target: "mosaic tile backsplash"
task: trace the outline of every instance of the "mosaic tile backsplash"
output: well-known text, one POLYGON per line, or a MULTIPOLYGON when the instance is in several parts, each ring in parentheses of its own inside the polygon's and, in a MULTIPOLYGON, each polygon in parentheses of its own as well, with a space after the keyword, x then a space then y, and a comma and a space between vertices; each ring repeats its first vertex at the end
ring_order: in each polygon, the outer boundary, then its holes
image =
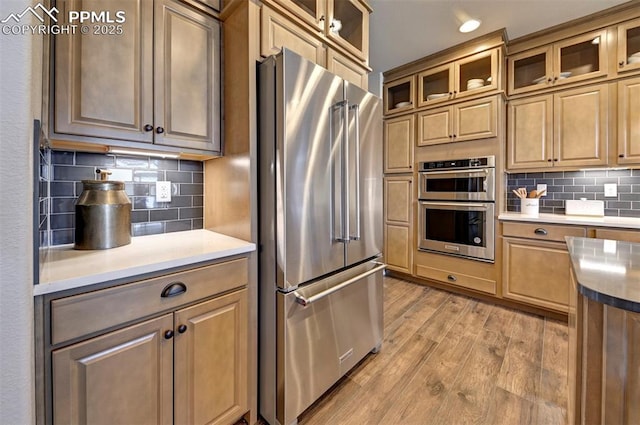
POLYGON ((512 189, 520 187, 526 187, 528 191, 536 188, 537 184, 547 184, 547 196, 540 198, 540 213, 565 214, 564 200, 578 200, 582 198, 589 200, 604 200, 605 216, 640 217, 640 170, 605 169, 564 172, 525 173, 511 174, 507 175, 507 210, 518 212, 520 208, 519 199, 512 193, 512 189), (608 197, 604 196, 604 183, 617 183, 617 197, 608 197))
POLYGON ((97 179, 95 168, 114 170, 132 174, 131 181, 125 181, 125 190, 132 203, 132 236, 137 236, 190 230, 203 228, 203 197, 204 176, 203 163, 198 161, 117 155, 59 151, 51 151, 51 165, 52 177, 49 183, 50 204, 48 224, 51 245, 69 244, 74 242, 75 222, 75 203, 83 189, 82 180, 97 179), (171 181, 172 191, 172 198, 170 202, 156 202, 155 195, 156 190, 155 181, 171 181))

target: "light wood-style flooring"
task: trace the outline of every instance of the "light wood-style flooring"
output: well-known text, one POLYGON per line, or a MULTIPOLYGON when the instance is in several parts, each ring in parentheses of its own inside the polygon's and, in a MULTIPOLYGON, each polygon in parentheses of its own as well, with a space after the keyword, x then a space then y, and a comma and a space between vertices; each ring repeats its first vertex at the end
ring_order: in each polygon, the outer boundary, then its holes
POLYGON ((299 425, 356 425, 503 424, 517 425, 536 424, 566 424, 566 419, 568 330, 567 324, 385 276, 384 308, 385 335, 381 352, 368 356, 319 400, 299 417, 299 425))

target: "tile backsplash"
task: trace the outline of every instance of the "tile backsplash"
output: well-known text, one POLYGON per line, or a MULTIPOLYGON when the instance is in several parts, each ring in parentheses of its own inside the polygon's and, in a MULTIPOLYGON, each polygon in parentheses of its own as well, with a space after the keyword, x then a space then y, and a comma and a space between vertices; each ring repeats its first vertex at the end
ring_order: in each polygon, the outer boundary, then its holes
POLYGON ((48 227, 51 245, 69 244, 74 242, 75 220, 75 203, 83 189, 82 180, 97 179, 95 168, 109 169, 123 175, 131 175, 131 180, 125 180, 125 190, 132 203, 131 219, 132 223, 132 236, 137 236, 190 230, 203 228, 203 208, 204 170, 203 163, 198 161, 117 155, 60 151, 52 151, 50 169, 52 174, 49 180, 49 196, 48 227), (155 202, 156 181, 171 181, 172 197, 170 202, 155 202))
POLYGON ((507 210, 518 212, 520 208, 519 199, 512 193, 512 189, 526 187, 528 191, 536 188, 537 184, 547 184, 547 195, 540 199, 540 213, 565 214, 565 200, 578 200, 582 198, 589 200, 604 200, 605 216, 640 217, 640 170, 614 169, 603 169, 601 170, 592 170, 559 172, 517 173, 507 175, 507 210), (604 183, 617 183, 617 197, 608 197, 604 196, 604 183))

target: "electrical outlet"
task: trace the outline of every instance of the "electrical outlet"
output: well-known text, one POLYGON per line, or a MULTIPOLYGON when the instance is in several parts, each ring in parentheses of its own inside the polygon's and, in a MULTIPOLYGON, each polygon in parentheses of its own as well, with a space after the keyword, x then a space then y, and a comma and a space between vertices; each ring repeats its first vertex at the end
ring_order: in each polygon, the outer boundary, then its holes
POLYGON ((617 184, 613 183, 608 183, 610 184, 604 184, 604 196, 607 197, 617 197, 617 184))
POLYGON ((541 196, 546 196, 547 194, 546 189, 547 191, 547 184, 537 184, 536 191, 539 193, 543 191, 545 191, 544 195, 541 196))
POLYGON ((171 202, 171 181, 156 181, 156 202, 171 202))

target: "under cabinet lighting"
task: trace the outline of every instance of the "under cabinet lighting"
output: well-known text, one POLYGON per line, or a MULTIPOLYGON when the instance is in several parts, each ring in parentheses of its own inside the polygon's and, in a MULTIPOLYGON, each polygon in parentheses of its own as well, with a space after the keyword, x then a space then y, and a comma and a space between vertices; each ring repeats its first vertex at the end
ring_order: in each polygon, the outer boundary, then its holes
POLYGON ((109 147, 109 153, 115 154, 119 154, 139 156, 146 156, 163 158, 176 159, 180 157, 180 154, 160 152, 156 151, 143 150, 139 150, 122 148, 115 148, 109 147))
POLYGON ((479 27, 481 22, 478 20, 472 19, 470 19, 466 21, 459 27, 459 31, 463 33, 467 33, 475 30, 479 27))

